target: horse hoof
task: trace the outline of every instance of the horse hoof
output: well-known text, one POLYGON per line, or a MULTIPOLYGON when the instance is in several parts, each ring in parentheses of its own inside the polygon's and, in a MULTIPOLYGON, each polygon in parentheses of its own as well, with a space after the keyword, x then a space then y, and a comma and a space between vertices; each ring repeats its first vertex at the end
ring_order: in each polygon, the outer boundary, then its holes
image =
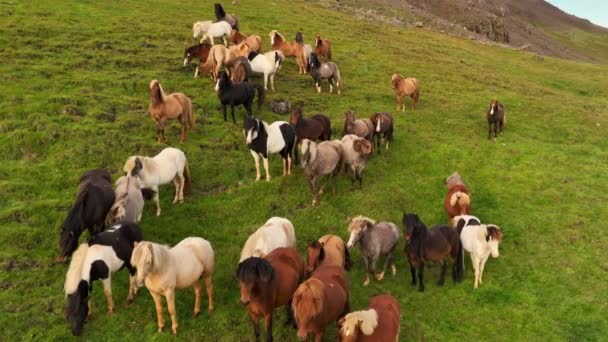
POLYGON ((56 258, 56 262, 59 263, 63 263, 65 262, 67 258, 64 256, 60 256, 56 258))
POLYGON ((376 278, 378 281, 382 281, 384 277, 384 273, 382 273, 377 275, 376 274, 376 278))
POLYGON ((195 317, 195 318, 199 316, 200 312, 199 310, 199 312, 195 312, 193 313, 193 317, 195 317))
POLYGON ((368 286, 370 282, 369 278, 368 280, 366 280, 363 284, 364 287, 368 286))
POLYGON ((424 288, 419 288, 418 291, 420 292, 424 292, 424 288))

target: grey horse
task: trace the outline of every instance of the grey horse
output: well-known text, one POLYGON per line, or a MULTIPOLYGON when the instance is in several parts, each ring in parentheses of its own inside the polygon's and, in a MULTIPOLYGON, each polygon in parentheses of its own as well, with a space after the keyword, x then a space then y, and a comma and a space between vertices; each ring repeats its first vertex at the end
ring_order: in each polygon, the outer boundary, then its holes
POLYGON ((356 119, 354 111, 350 110, 345 113, 345 120, 343 132, 343 136, 347 134, 354 134, 369 141, 370 143, 374 144, 374 125, 370 119, 356 119))
POLYGON ((309 60, 310 73, 315 83, 316 88, 318 93, 321 93, 321 80, 327 79, 329 84, 329 93, 331 94, 333 91, 333 80, 335 80, 337 85, 338 91, 338 95, 342 94, 341 93, 342 81, 340 75, 338 67, 335 63, 331 62, 321 63, 318 57, 315 53, 311 53, 309 60))
POLYGON ((368 217, 358 216, 350 220, 348 230, 350 237, 346 246, 350 248, 358 242, 362 253, 366 274, 366 279, 363 286, 367 286, 370 281, 370 273, 380 282, 384 277, 385 272, 390 262, 393 275, 396 276, 396 268, 393 257, 394 251, 398 243, 400 234, 399 230, 395 224, 390 222, 383 222, 377 223, 368 217), (383 255, 387 256, 382 272, 376 275, 375 270, 378 259, 383 255))

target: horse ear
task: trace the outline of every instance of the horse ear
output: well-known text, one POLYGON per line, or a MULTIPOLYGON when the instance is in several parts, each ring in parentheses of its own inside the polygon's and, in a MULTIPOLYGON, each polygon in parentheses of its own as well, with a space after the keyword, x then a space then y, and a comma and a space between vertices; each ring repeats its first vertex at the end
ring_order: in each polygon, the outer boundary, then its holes
POLYGON ((135 241, 134 243, 134 247, 138 246, 139 242, 135 241))

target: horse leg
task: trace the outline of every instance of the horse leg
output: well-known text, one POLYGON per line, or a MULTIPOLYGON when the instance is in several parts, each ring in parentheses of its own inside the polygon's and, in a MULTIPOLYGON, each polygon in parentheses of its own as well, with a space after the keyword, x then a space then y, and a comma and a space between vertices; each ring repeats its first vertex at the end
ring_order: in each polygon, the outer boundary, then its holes
POLYGON ((195 304, 194 309, 193 316, 196 317, 199 315, 200 311, 201 298, 201 294, 202 290, 201 285, 198 280, 193 284, 193 285, 195 297, 195 304))
POLYGON ((415 286, 417 284, 416 277, 416 268, 412 262, 408 260, 408 261, 410 265, 411 274, 412 280, 411 285, 415 286))
POLYGON ((475 254, 471 254, 471 260, 475 275, 474 285, 474 289, 476 289, 478 288, 479 270, 479 265, 480 263, 478 259, 475 254))
POLYGON ((129 290, 127 300, 127 304, 131 304, 133 301, 137 293, 136 279, 135 274, 130 274, 129 277, 129 290))
POLYGON ((419 291, 424 293, 423 272, 424 274, 424 262, 420 262, 419 264, 418 271, 419 291))
POLYGON ((256 176, 255 181, 259 181, 261 176, 260 174, 259 155, 258 153, 252 150, 250 150, 250 152, 254 158, 256 171, 256 176))
POLYGON ((229 47, 228 46, 228 43, 225 36, 226 35, 222 36, 223 41, 225 46, 229 47))
POLYGON ((292 307, 292 300, 289 300, 287 304, 285 305, 287 317, 286 325, 290 325, 295 328, 297 328, 297 326, 294 317, 292 307))
POLYGON ((213 287, 212 278, 211 274, 204 276, 205 286, 206 291, 208 298, 208 312, 211 313, 214 309, 214 300, 213 302, 214 292, 213 287))
POLYGON ((111 283, 111 278, 110 276, 107 278, 102 280, 104 294, 106 298, 108 307, 107 310, 108 314, 111 315, 114 313, 114 304, 112 296, 111 283))
POLYGON ((152 187, 152 189, 155 193, 153 200, 154 200, 157 211, 156 212, 156 216, 160 216, 161 212, 159 197, 159 191, 158 186, 156 186, 152 187))
POLYGON ((318 81, 316 81, 315 85, 318 93, 320 94, 321 92, 320 80, 318 81))
POLYGON ((172 323, 172 331, 174 335, 177 335, 178 324, 176 315, 175 304, 175 296, 174 289, 168 289, 165 291, 165 295, 168 307, 168 311, 170 315, 172 323))
POLYGON ((316 198, 317 194, 316 187, 317 177, 315 176, 309 180, 309 184, 311 191, 313 199, 312 200, 312 205, 313 207, 316 206, 317 200, 316 198))
POLYGON ((333 92, 333 77, 331 77, 328 79, 329 87, 329 93, 332 94, 333 92))
POLYGON ((382 280, 384 276, 384 272, 381 273, 376 275, 375 273, 377 262, 380 256, 379 254, 375 254, 373 255, 372 256, 370 266, 371 275, 377 279, 378 280, 382 280))
POLYGON ((181 121, 181 130, 180 143, 182 143, 185 141, 186 137, 186 132, 187 122, 184 114, 182 114, 183 119, 181 121))
POLYGON ((315 336, 315 342, 322 342, 322 338, 324 333, 325 332, 322 331, 318 332, 315 336))
POLYGON ((481 284, 483 283, 482 279, 486 261, 488 260, 489 255, 481 259, 480 266, 479 283, 481 284))
POLYGON ((272 327, 273 315, 271 310, 270 313, 264 316, 265 323, 266 337, 266 341, 268 342, 272 342, 273 340, 272 331, 272 327))
POLYGON ((227 120, 227 112, 226 105, 224 104, 222 104, 222 110, 225 123, 227 120))
POLYGON ((233 121, 234 124, 236 124, 236 121, 234 111, 234 105, 231 105, 231 114, 233 121))
POLYGON ((248 313, 252 323, 254 330, 255 342, 259 341, 260 337, 260 332, 258 318, 255 314, 248 310, 248 313))
POLYGON ((370 276, 369 278, 370 270, 369 263, 370 263, 367 257, 365 255, 363 258, 364 267, 366 275, 366 278, 364 282, 363 286, 367 286, 370 282, 370 276))
POLYGON ((180 180, 179 176, 177 176, 173 179, 173 183, 175 187, 175 194, 174 199, 172 203, 173 204, 177 203, 179 196, 180 180))
POLYGON ((265 171, 266 176, 266 180, 269 181, 271 180, 271 177, 269 173, 269 166, 268 157, 264 157, 263 155, 263 160, 265 171))
POLYGON ((492 124, 492 122, 490 121, 488 121, 488 140, 491 140, 492 124))
POLYGON ((442 259, 440 263, 441 269, 440 277, 438 282, 437 285, 442 286, 444 285, 445 279, 445 275, 447 267, 447 263, 446 263, 445 259, 442 259))
POLYGON ((155 303, 156 311, 157 314, 158 332, 162 332, 162 331, 164 327, 164 321, 162 303, 162 299, 160 294, 155 292, 149 291, 152 296, 155 303))
POLYGON ((275 74, 274 73, 270 75, 270 78, 271 88, 274 93, 276 90, 275 91, 274 78, 275 74))
MULTIPOLYGON (((264 73, 264 90, 266 91, 268 90, 267 85, 269 77, 270 76, 266 73, 264 73)), ((274 92, 274 89, 273 90, 274 92)))

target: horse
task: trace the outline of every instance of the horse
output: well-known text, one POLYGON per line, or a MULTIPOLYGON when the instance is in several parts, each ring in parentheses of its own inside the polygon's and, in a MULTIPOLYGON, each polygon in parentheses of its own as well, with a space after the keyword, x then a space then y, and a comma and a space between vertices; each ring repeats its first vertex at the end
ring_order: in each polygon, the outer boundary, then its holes
POLYGON ((393 276, 396 276, 397 269, 396 268, 393 255, 399 239, 399 231, 396 225, 390 222, 383 222, 377 223, 373 220, 364 216, 357 216, 349 221, 348 231, 350 235, 347 245, 349 249, 358 243, 362 253, 366 276, 363 286, 367 286, 370 282, 370 274, 375 277, 378 281, 382 281, 388 265, 390 264, 393 276), (386 260, 381 274, 375 274, 376 264, 379 258, 386 254, 386 260))
POLYGON ((366 167, 368 160, 372 154, 373 146, 369 141, 353 134, 346 134, 341 140, 343 147, 345 171, 351 178, 351 191, 354 191, 355 181, 359 180, 359 188, 362 189, 362 180, 363 172, 366 167))
POLYGON ((470 253, 471 261, 475 274, 474 289, 478 289, 478 284, 482 284, 482 278, 485 264, 490 255, 494 258, 499 258, 499 245, 502 240, 502 232, 498 226, 489 224, 485 225, 477 224, 479 225, 465 225, 461 228, 460 239, 463 249, 470 253))
POLYGON ((504 127, 506 127, 506 122, 507 120, 506 115, 506 111, 504 105, 494 98, 491 101, 489 109, 486 113, 486 117, 488 122, 488 140, 490 140, 492 135, 492 130, 494 133, 494 140, 496 140, 499 130, 501 135, 504 127))
POLYGON ((293 316, 291 310, 292 296, 303 278, 304 274, 304 265, 295 248, 277 248, 262 258, 258 257, 250 257, 240 262, 236 274, 239 282, 241 303, 247 307, 248 314, 253 324, 255 340, 259 341, 260 335, 259 320, 262 316, 265 321, 266 341, 272 341, 272 325, 274 308, 285 306, 289 323, 293 323, 293 316))
POLYGON ((91 236, 105 229, 105 219, 115 200, 115 194, 112 188, 110 174, 104 170, 91 170, 86 172, 80 177, 76 195, 76 200, 70 209, 66 218, 61 227, 59 243, 60 250, 60 254, 57 258, 57 262, 63 262, 77 249, 79 237, 86 228, 91 236))
POLYGON ((412 99, 412 110, 415 110, 416 105, 419 100, 420 89, 418 79, 411 77, 405 78, 398 74, 393 74, 391 78, 392 87, 396 95, 397 103, 397 110, 398 112, 401 108, 404 113, 405 111, 405 97, 409 95, 412 99))
POLYGON ((241 262, 250 257, 264 257, 277 248, 284 247, 296 248, 296 237, 294 227, 292 223, 288 219, 279 217, 271 217, 265 224, 259 228, 252 234, 248 237, 242 250, 239 262, 241 262))
POLYGON ((191 130, 195 127, 195 119, 191 99, 182 93, 174 93, 166 95, 161 85, 158 80, 152 80, 149 85, 150 91, 150 97, 149 114, 155 125, 157 130, 157 137, 158 143, 163 143, 167 141, 164 133, 166 122, 169 120, 179 119, 181 123, 181 130, 180 143, 183 143, 186 138, 186 132, 188 125, 191 130))
POLYGON ((269 154, 279 153, 283 160, 283 176, 291 174, 291 169, 292 157, 296 139, 296 132, 290 124, 284 121, 276 121, 271 124, 265 122, 257 119, 252 116, 246 116, 243 127, 245 135, 245 141, 255 162, 256 172, 256 176, 255 181, 259 181, 261 177, 259 162, 259 158, 262 157, 267 181, 271 179, 268 168, 268 158, 269 154))
POLYGON ((269 34, 271 45, 271 50, 280 50, 285 57, 295 57, 299 70, 299 74, 306 74, 307 71, 306 66, 306 61, 304 53, 303 45, 297 42, 291 43, 287 42, 284 36, 276 30, 272 30, 269 34))
POLYGON ((310 56, 313 52, 313 47, 309 44, 304 44, 303 40, 303 36, 302 32, 297 32, 295 38, 296 43, 297 43, 303 46, 303 51, 305 59, 306 65, 306 71, 309 72, 310 70, 310 56))
POLYGON ((222 45, 216 45, 211 48, 208 58, 202 67, 205 70, 211 70, 213 80, 217 82, 222 65, 231 67, 238 57, 246 57, 249 53, 249 47, 246 43, 242 43, 228 48, 222 45))
POLYGON ((261 49, 262 43, 262 38, 257 35, 251 35, 247 36, 235 30, 232 30, 229 36, 231 46, 232 45, 236 45, 245 42, 249 45, 251 51, 259 53, 261 49))
POLYGON ((204 277, 206 291, 208 298, 208 312, 210 313, 214 310, 212 276, 214 265, 214 252, 210 243, 206 240, 199 237, 188 237, 173 247, 166 246, 147 241, 136 242, 131 258, 131 263, 136 269, 136 283, 138 287, 146 286, 155 302, 158 326, 158 333, 164 329, 164 321, 161 296, 165 296, 169 313, 171 318, 173 335, 177 334, 178 325, 175 307, 175 289, 193 287, 195 294, 194 317, 198 316, 200 310, 202 289, 199 280, 204 277))
POLYGON ((461 232, 463 227, 471 225, 480 225, 481 223, 480 219, 474 216, 470 215, 459 215, 452 218, 452 219, 449 223, 451 227, 457 230, 460 235, 461 232))
POLYGON ((454 172, 453 174, 446 178, 445 183, 448 191, 444 201, 444 206, 450 220, 456 216, 461 215, 468 215, 470 212, 471 201, 468 189, 458 172, 454 172))
POLYGON ((369 141, 370 143, 374 144, 374 126, 371 120, 367 119, 356 119, 354 111, 350 110, 345 113, 345 121, 343 131, 343 135, 350 134, 354 134, 369 141))
POLYGON ((437 285, 442 286, 444 283, 447 264, 445 258, 450 257, 452 261, 452 277, 454 282, 461 281, 463 273, 462 262, 462 247, 458 233, 453 229, 445 225, 437 225, 429 230, 420 219, 417 214, 412 214, 404 213, 403 218, 403 226, 406 243, 405 252, 410 266, 412 278, 412 285, 416 286, 416 271, 418 274, 419 291, 423 293, 424 289, 423 277, 425 262, 431 261, 438 262, 441 266, 441 274, 437 285))
MULTIPOLYGON (((302 111, 302 107, 296 107, 291 111, 290 122, 296 132, 297 139, 296 146, 299 145, 302 139, 308 139, 314 141, 318 140, 325 141, 331 140, 331 122, 328 116, 321 113, 314 115, 307 119, 303 117, 302 111)), ((295 157, 296 164, 299 164, 299 157, 296 150, 295 157)))
POLYGON ((253 116, 252 105, 255 95, 255 91, 257 87, 258 99, 258 109, 263 105, 265 95, 264 90, 261 86, 252 84, 248 82, 233 83, 226 72, 222 71, 216 83, 215 90, 222 106, 224 121, 227 121, 227 114, 226 107, 230 105, 233 122, 236 125, 236 121, 234 113, 234 106, 243 105, 247 112, 248 117, 253 116))
POLYGON ((67 301, 66 312, 67 319, 70 323, 73 336, 81 336, 85 320, 91 316, 90 299, 93 281, 98 280, 102 281, 104 292, 107 302, 108 315, 114 313, 114 303, 112 298, 111 281, 111 275, 121 269, 126 267, 130 274, 130 285, 127 302, 131 303, 138 291, 135 285, 135 270, 130 261, 133 248, 135 243, 142 240, 142 231, 135 223, 124 222, 113 225, 107 230, 91 237, 89 241, 80 245, 74 254, 68 269, 64 286, 64 290, 67 301))
POLYGON ((346 273, 343 267, 332 265, 323 265, 316 269, 311 275, 309 279, 300 284, 293 296, 292 305, 293 314, 296 321, 298 330, 297 335, 300 340, 304 340, 310 335, 314 335, 317 342, 321 341, 327 325, 332 321, 337 321, 350 311, 349 304, 349 281, 346 273))
POLYGON ((173 204, 178 202, 183 203, 184 199, 184 190, 188 191, 191 183, 191 175, 186 157, 183 151, 175 148, 167 147, 154 157, 136 156, 130 156, 123 166, 123 170, 127 175, 138 178, 143 189, 151 189, 153 192, 153 197, 156 207, 156 215, 160 216, 161 211, 159 199, 159 186, 173 182, 175 186, 175 194, 173 204))
POLYGON ((348 249, 342 239, 336 235, 325 235, 317 240, 312 240, 308 242, 307 253, 306 272, 309 276, 317 267, 324 265, 336 265, 342 267, 346 270, 350 270, 352 263, 348 249))
POLYGON ((198 21, 193 24, 193 38, 196 39, 200 38, 200 43, 203 43, 208 37, 210 45, 214 45, 214 38, 222 38, 224 45, 228 46, 228 42, 226 36, 230 35, 232 28, 228 22, 222 21, 217 22, 213 23, 212 21, 198 21))
POLYGON ((275 91, 274 80, 275 74, 280 68, 282 62, 284 58, 283 53, 277 50, 275 51, 271 51, 263 54, 259 54, 255 52, 250 52, 248 56, 251 66, 253 72, 263 74, 264 80, 264 89, 268 90, 267 84, 270 79, 271 88, 273 92, 275 91))
POLYGON ((321 93, 321 80, 327 79, 329 84, 329 93, 332 94, 333 92, 333 80, 335 80, 337 85, 338 91, 338 95, 342 95, 341 94, 342 83, 339 70, 337 65, 333 62, 329 62, 321 63, 318 57, 314 52, 310 56, 309 66, 310 64, 310 73, 315 83, 316 88, 318 93, 321 93))
MULTIPOLYGON (((139 177, 123 176, 116 181, 115 197, 116 199, 107 216, 106 223, 113 224, 122 221, 133 222, 140 223, 144 204, 144 198, 139 177)), ((153 197, 153 191, 149 197, 147 190, 146 192, 150 199, 153 197)))
POLYGON ((230 80, 235 83, 242 82, 248 82, 252 74, 251 66, 248 59, 245 57, 240 56, 234 61, 230 70, 230 80))
POLYGON ((339 332, 342 342, 380 342, 399 341, 399 336, 401 312, 399 302, 393 296, 387 295, 378 295, 371 298, 367 310, 356 311, 349 313, 339 321, 339 332))
MULTIPOLYGON (((201 44, 197 44, 189 47, 184 50, 184 66, 186 66, 195 58, 199 59, 200 63, 204 63, 207 59, 212 45, 206 43, 201 44)), ((195 73, 195 77, 198 75, 195 73)), ((198 72, 198 67, 197 70, 198 72)))
POLYGON ((308 139, 303 139, 301 144, 300 151, 302 155, 302 166, 304 170, 304 175, 309 181, 310 188, 312 193, 312 207, 316 206, 319 200, 319 196, 323 193, 325 188, 331 179, 333 179, 333 187, 332 192, 335 197, 337 184, 337 178, 342 166, 344 158, 343 147, 340 140, 324 141, 318 144, 308 139), (322 176, 326 176, 326 183, 317 189, 317 181, 322 176))
POLYGON ((332 57, 331 43, 329 40, 321 38, 320 34, 316 34, 315 41, 315 51, 314 51, 317 56, 322 56, 324 57, 326 61, 331 61, 332 57))
POLYGON ((220 3, 216 3, 214 4, 215 16, 217 21, 223 21, 228 22, 231 26, 232 30, 239 31, 238 20, 237 16, 233 14, 226 14, 226 13, 220 3))
POLYGON ((386 143, 385 149, 388 150, 389 146, 393 139, 393 118, 391 114, 382 112, 376 112, 370 117, 370 121, 371 121, 374 127, 375 133, 374 131, 376 149, 380 155, 381 149, 381 143, 383 139, 386 143))

